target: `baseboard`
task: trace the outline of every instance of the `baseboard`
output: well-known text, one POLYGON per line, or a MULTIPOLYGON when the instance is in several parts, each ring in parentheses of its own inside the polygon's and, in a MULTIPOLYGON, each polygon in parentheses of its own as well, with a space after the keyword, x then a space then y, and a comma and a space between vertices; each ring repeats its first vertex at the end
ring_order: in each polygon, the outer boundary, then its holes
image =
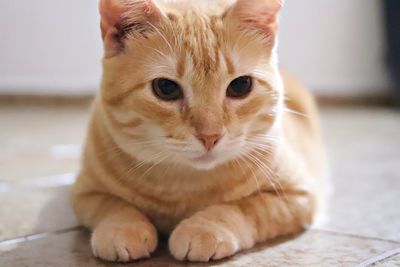
POLYGON ((376 95, 354 96, 344 96, 336 95, 338 96, 317 95, 316 97, 319 104, 323 106, 358 106, 362 105, 377 106, 390 106, 397 105, 395 98, 387 94, 383 95, 376 95))
POLYGON ((67 95, 69 96, 63 95, 0 95, 0 106, 21 105, 35 105, 50 106, 54 106, 63 105, 61 106, 72 105, 74 106, 79 105, 90 105, 94 98, 94 94, 82 94, 78 95, 67 95))
MULTIPOLYGON (((72 95, 8 95, 0 95, 0 105, 32 104, 39 105, 86 105, 91 103, 94 97, 93 93, 86 93, 88 94, 72 95)), ((385 94, 380 95, 354 96, 345 95, 316 95, 316 98, 320 106, 355 106, 359 105, 380 106, 389 106, 398 105, 395 100, 395 98, 385 94)))

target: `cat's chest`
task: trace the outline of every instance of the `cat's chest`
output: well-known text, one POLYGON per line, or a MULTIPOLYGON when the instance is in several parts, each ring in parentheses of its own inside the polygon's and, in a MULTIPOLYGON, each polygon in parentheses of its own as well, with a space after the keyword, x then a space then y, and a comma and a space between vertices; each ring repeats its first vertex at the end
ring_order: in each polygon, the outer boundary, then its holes
POLYGON ((199 185, 198 188, 195 184, 190 186, 180 185, 182 186, 171 186, 171 184, 160 184, 156 187, 153 185, 148 185, 134 186, 130 188, 129 196, 125 196, 129 201, 147 215, 150 219, 162 232, 169 233, 174 227, 178 223, 183 219, 188 217, 197 212, 213 205, 217 205, 234 201, 250 195, 258 190, 258 186, 253 179, 240 179, 232 183, 216 183, 215 185, 203 186, 199 185))

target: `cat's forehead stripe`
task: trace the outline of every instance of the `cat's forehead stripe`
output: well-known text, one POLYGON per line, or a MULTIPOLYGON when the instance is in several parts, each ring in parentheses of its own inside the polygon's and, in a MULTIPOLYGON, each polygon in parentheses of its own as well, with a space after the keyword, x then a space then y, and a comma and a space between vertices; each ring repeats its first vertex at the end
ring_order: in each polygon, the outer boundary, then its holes
POLYGON ((193 66, 195 70, 202 70, 200 74, 206 74, 217 71, 220 63, 219 44, 218 37, 215 31, 216 28, 208 18, 201 16, 193 12, 190 12, 184 15, 184 19, 189 22, 181 26, 185 28, 184 29, 185 40, 183 44, 185 50, 190 57, 193 66))
POLYGON ((227 67, 227 71, 229 75, 233 75, 235 72, 235 67, 233 63, 232 59, 229 55, 225 53, 224 56, 225 62, 227 67))
POLYGON ((178 78, 182 78, 184 76, 185 72, 185 66, 186 68, 185 63, 186 65, 185 55, 181 55, 178 60, 177 65, 176 72, 178 76, 178 78))
POLYGON ((227 28, 222 14, 206 16, 192 9, 178 12, 169 11, 167 15, 169 21, 171 36, 178 38, 174 41, 178 43, 180 52, 176 55, 176 64, 175 62, 177 77, 179 78, 183 77, 187 69, 191 69, 196 72, 196 78, 201 79, 224 68, 223 71, 226 71, 229 75, 233 75, 236 71, 235 64, 237 63, 237 59, 233 57, 234 55, 224 50, 227 41, 224 32, 227 28))

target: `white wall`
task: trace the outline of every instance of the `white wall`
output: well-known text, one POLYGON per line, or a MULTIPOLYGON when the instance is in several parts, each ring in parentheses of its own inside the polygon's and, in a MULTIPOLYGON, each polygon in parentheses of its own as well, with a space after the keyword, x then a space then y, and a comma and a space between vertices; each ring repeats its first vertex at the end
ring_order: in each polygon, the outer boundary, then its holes
POLYGON ((383 61, 384 56, 383 13, 381 9, 382 0, 286 0, 287 4, 282 15, 280 51, 281 61, 283 65, 294 72, 316 91, 322 94, 337 94, 348 95, 380 93, 389 87, 388 79, 385 74, 385 69, 383 61))
MULTIPOLYGON (((1 0, 0 5, 0 93, 83 94, 92 92, 97 88, 100 74, 101 42, 98 27, 97 0, 1 0)), ((374 93, 388 86, 381 61, 383 47, 380 17, 380 0, 288 0, 282 17, 280 50, 282 64, 300 77, 317 92, 325 94, 343 94, 374 93)))
POLYGON ((0 0, 0 92, 15 93, 58 93, 77 94, 91 92, 96 88, 99 80, 101 53, 102 48, 100 34, 98 30, 97 0, 0 0))

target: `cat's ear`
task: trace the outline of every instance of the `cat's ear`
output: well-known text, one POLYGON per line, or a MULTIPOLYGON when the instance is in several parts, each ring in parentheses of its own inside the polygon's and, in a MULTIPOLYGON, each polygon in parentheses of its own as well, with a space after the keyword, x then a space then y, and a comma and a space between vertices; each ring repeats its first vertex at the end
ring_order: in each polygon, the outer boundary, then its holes
POLYGON ((99 7, 101 18, 101 27, 102 37, 104 42, 105 52, 107 56, 112 56, 117 54, 123 49, 123 40, 129 32, 144 35, 146 30, 157 22, 161 16, 161 12, 157 5, 151 0, 100 0, 99 7))
POLYGON ((283 5, 284 0, 237 0, 231 9, 230 12, 231 19, 237 22, 243 28, 251 28, 259 30, 260 32, 269 36, 275 36, 278 29, 278 16, 281 9, 283 5))

